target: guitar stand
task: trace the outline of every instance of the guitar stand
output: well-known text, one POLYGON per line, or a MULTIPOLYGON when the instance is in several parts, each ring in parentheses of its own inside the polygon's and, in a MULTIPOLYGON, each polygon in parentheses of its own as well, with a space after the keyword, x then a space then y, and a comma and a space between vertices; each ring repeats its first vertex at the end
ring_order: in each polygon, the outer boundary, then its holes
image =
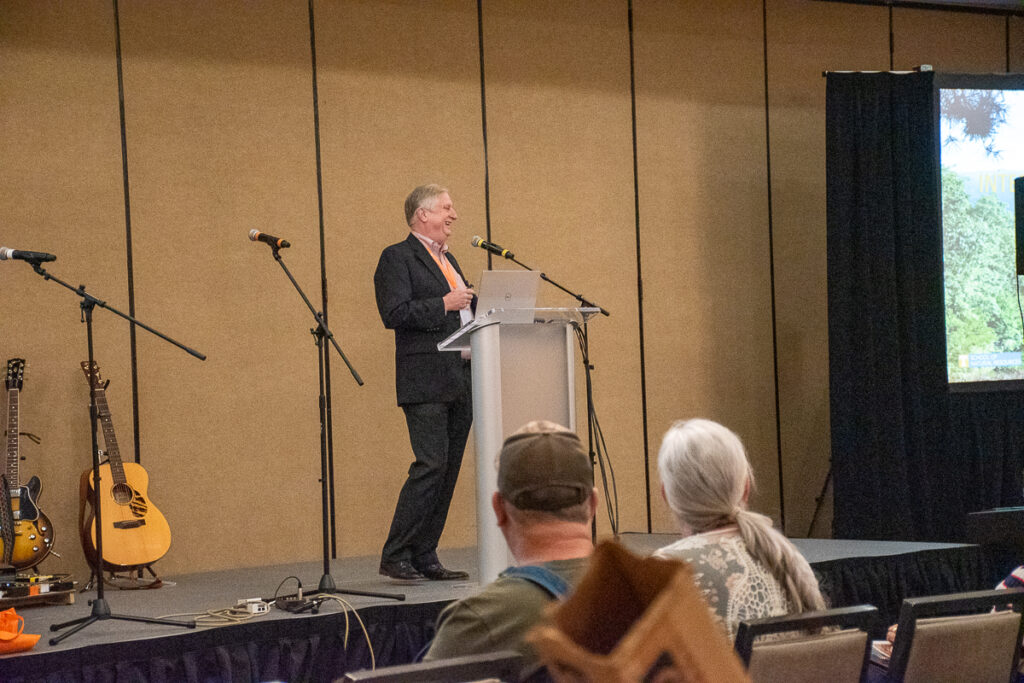
POLYGON ((114 571, 108 571, 108 576, 104 580, 108 585, 119 590, 128 590, 155 589, 160 588, 164 585, 162 580, 152 569, 150 565, 136 568, 129 568, 127 574, 119 575, 114 571), (152 581, 143 580, 142 569, 147 570, 152 577, 152 581))
MULTIPOLYGON (((96 598, 88 602, 92 607, 90 615, 50 626, 50 632, 70 627, 68 631, 49 640, 50 645, 55 645, 95 622, 112 619, 195 628, 195 620, 185 622, 163 619, 112 613, 104 595, 104 584, 101 573, 97 572, 101 577, 96 586, 96 598)), ((187 347, 128 315, 108 306, 102 301, 85 292, 84 284, 76 288, 47 272, 42 266, 40 261, 29 261, 35 271, 46 280, 52 280, 81 297, 82 321, 86 323, 89 367, 94 367, 94 354, 92 316, 94 308, 98 305, 175 345, 201 360, 205 360, 206 356, 187 347)), ((94 518, 96 527, 95 549, 98 566, 102 566, 102 532, 100 496, 100 454, 97 435, 98 413, 94 391, 90 390, 90 401, 91 449, 94 518)), ((91 382, 97 381, 92 377, 91 382)))

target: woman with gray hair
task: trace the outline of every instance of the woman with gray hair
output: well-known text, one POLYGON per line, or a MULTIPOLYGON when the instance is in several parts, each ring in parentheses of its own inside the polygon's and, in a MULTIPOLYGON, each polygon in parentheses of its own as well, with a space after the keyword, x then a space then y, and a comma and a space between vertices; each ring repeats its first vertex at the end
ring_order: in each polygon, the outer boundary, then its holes
POLYGON ((675 423, 665 435, 657 457, 663 495, 681 527, 683 538, 657 551, 655 556, 682 560, 691 564, 698 585, 716 617, 733 640, 740 621, 825 608, 816 577, 807 562, 788 539, 773 528, 769 517, 747 510, 747 503, 753 484, 753 474, 741 441, 730 429, 710 420, 693 419, 675 423))

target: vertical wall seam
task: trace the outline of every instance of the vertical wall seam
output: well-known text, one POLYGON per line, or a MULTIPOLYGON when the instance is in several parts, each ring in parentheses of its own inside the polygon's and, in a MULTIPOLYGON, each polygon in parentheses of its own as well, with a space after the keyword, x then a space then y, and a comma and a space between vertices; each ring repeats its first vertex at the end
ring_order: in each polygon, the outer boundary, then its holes
POLYGON ((1005 70, 1008 74, 1011 70, 1010 59, 1010 16, 1008 13, 1005 17, 1005 70))
POLYGON ((770 125, 767 19, 767 0, 762 0, 764 93, 765 126, 766 181, 768 218, 767 222, 770 287, 770 313, 771 321, 776 439, 779 493, 780 525, 784 532, 786 528, 783 461, 781 429, 779 374, 779 360, 775 276, 774 251, 773 202, 771 174, 770 125))
POLYGON ((635 60, 633 0, 627 0, 627 11, 629 46, 632 147, 636 265, 640 368, 643 453, 647 533, 652 533, 651 491, 647 394, 645 356, 645 339, 641 242, 638 166, 635 60))
MULTIPOLYGON (((328 323, 328 285, 326 271, 325 227, 323 201, 322 163, 318 95, 318 77, 315 42, 315 20, 313 0, 308 0, 311 66, 312 98, 314 125, 315 161, 317 196, 321 286, 321 310, 325 327, 328 323)), ((336 517, 332 405, 332 391, 329 346, 324 346, 323 352, 326 420, 325 429, 327 448, 327 466, 329 521, 331 552, 331 558, 337 559, 336 517)))
POLYGON ((888 8, 888 27, 889 49, 889 69, 890 71, 894 70, 894 52, 895 48, 894 27, 893 6, 890 4, 888 8))
MULTIPOLYGON (((482 0, 477 0, 478 39, 480 81, 481 121, 484 168, 485 228, 487 241, 492 241, 492 234, 490 208, 489 165, 488 148, 487 119, 485 77, 484 40, 482 12, 482 0)), ((487 252, 487 269, 492 270, 492 254, 487 252)))
MULTIPOLYGON (((134 320, 136 314, 134 284, 133 255, 133 244, 131 222, 130 195, 123 74, 123 67, 118 0, 113 0, 113 4, 119 108, 125 225, 128 302, 129 314, 134 320)), ((134 461, 138 464, 141 460, 141 448, 138 379, 138 361, 136 337, 136 326, 134 322, 129 322, 129 340, 131 379, 134 461)))

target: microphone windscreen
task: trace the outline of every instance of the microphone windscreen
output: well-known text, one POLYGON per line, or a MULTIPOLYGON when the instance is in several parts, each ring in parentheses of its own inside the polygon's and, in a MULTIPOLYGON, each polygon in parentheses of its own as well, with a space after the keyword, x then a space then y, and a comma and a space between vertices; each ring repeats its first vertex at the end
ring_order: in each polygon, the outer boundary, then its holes
POLYGON ((480 246, 481 242, 483 242, 483 239, 479 236, 474 236, 471 241, 472 246, 476 247, 480 246))
POLYGON ((259 231, 255 229, 251 229, 248 236, 251 241, 257 241, 259 237, 260 233, 259 231))

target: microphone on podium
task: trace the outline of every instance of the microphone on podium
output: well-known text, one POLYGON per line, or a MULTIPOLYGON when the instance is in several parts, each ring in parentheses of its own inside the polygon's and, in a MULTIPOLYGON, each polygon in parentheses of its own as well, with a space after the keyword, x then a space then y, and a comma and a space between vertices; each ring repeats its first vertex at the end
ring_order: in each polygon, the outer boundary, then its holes
POLYGON ((471 242, 472 246, 484 249, 493 254, 509 259, 514 259, 514 254, 501 246, 487 241, 478 236, 474 236, 471 242))

